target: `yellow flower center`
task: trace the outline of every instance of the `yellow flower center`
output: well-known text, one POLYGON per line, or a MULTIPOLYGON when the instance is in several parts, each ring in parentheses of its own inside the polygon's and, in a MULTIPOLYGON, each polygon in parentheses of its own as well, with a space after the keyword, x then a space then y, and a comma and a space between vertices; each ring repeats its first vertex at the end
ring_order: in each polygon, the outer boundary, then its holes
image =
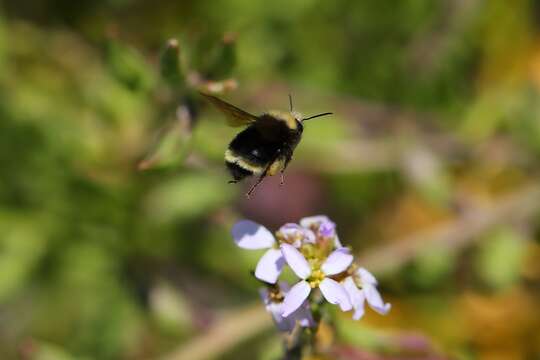
POLYGON ((308 282, 311 287, 311 288, 315 288, 319 286, 322 281, 324 280, 325 276, 325 274, 319 268, 313 270, 308 280, 308 282))

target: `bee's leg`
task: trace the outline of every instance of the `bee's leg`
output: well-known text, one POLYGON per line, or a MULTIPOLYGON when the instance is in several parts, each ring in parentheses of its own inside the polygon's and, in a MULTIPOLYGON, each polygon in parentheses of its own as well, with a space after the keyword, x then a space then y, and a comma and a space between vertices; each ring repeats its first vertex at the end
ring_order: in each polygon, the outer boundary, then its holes
POLYGON ((266 176, 266 174, 268 167, 267 168, 261 175, 257 180, 255 184, 253 184, 249 191, 246 194, 246 195, 249 199, 251 195, 259 184, 263 181, 266 176))
POLYGON ((235 184, 239 182, 239 180, 230 180, 229 179, 228 184, 235 184))
POLYGON ((251 195, 255 189, 264 179, 267 175, 268 172, 275 160, 268 164, 262 174, 261 174, 256 182, 250 189, 246 194, 246 195, 249 199, 251 195))

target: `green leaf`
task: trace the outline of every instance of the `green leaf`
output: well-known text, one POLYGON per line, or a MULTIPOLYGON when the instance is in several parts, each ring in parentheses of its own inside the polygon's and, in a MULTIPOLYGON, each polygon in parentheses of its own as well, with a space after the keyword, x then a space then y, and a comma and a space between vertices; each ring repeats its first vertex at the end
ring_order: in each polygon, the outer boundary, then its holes
POLYGON ((207 76, 213 80, 220 80, 231 76, 236 63, 235 35, 231 34, 225 34, 221 42, 214 50, 210 56, 212 60, 211 61, 207 71, 207 76))
POLYGON ((2 302, 18 290, 26 285, 32 271, 35 267, 43 254, 46 246, 45 240, 37 229, 31 223, 27 223, 11 217, 1 217, 0 230, 2 234, 0 238, 0 302, 2 302))
POLYGON ((455 254, 448 249, 443 247, 431 248, 425 250, 418 256, 417 256, 406 273, 406 275, 414 285, 424 289, 427 289, 435 287, 439 284, 445 284, 444 280, 448 277, 454 268, 455 262, 455 254))
MULTIPOLYGON (((77 359, 66 351, 66 350, 59 346, 46 342, 37 342, 32 344, 36 351, 32 354, 31 358, 35 360, 73 360, 77 359)), ((86 359, 81 357, 76 357, 79 359, 86 359)))
POLYGON ((172 122, 166 125, 158 135, 156 143, 141 162, 138 165, 139 170, 162 168, 180 165, 187 155, 190 149, 191 129, 192 118, 186 106, 182 106, 177 109, 176 117, 172 122))
POLYGON ((173 335, 180 335, 192 329, 192 316, 188 301, 186 296, 173 286, 165 281, 161 281, 151 290, 150 297, 150 308, 153 316, 161 329, 166 333, 173 335))
POLYGON ((513 284, 519 279, 521 266, 525 254, 525 250, 526 243, 520 234, 510 228, 502 228, 488 236, 481 244, 475 259, 475 267, 480 279, 494 289, 503 289, 513 284))
POLYGON ((234 194, 233 189, 229 186, 225 180, 219 177, 210 177, 207 173, 195 174, 184 174, 180 177, 164 182, 153 190, 149 195, 147 201, 147 212, 152 219, 160 223, 197 217, 202 215, 225 204, 231 199, 234 194))
POLYGON ((375 350, 379 351, 387 347, 387 341, 380 331, 375 330, 363 324, 362 322, 354 321, 344 316, 336 316, 335 324, 341 340, 345 343, 347 343, 362 349, 375 351, 375 350))
POLYGON ((154 78, 151 67, 147 65, 143 57, 133 48, 126 46, 115 40, 110 39, 106 44, 106 62, 111 73, 116 79, 126 87, 133 91, 146 91, 153 86, 154 78))
POLYGON ((178 88, 182 87, 184 84, 184 78, 180 62, 180 49, 178 41, 175 39, 170 39, 167 43, 161 55, 160 60, 160 70, 162 78, 171 86, 178 88))

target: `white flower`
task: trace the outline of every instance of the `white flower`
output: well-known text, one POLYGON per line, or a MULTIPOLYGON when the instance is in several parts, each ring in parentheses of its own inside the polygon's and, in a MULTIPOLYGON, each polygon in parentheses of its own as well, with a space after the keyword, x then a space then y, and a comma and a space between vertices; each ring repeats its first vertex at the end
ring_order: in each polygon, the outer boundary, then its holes
POLYGON ((329 276, 338 274, 346 270, 353 261, 353 257, 346 248, 340 248, 331 253, 323 264, 318 268, 313 268, 300 252, 294 247, 288 244, 282 244, 281 247, 283 254, 288 264, 298 277, 303 280, 294 285, 285 297, 283 304, 283 316, 286 317, 298 309, 308 297, 312 288, 318 287, 326 300, 331 303, 339 305, 343 311, 351 310, 352 306, 347 293, 341 284, 328 277, 329 276))
POLYGON ((266 253, 262 256, 257 265, 255 271, 255 277, 270 284, 275 284, 285 264, 285 261, 274 237, 268 229, 250 220, 243 220, 236 223, 232 229, 232 235, 237 245, 242 248, 254 250, 257 249, 268 249, 266 253))
MULTIPOLYGON (((255 277, 270 284, 275 284, 285 264, 285 260, 275 238, 270 231, 261 225, 249 220, 241 220, 234 225, 232 229, 232 235, 237 245, 242 248, 251 250, 264 249, 268 249, 266 253, 262 256, 257 265, 255 271, 255 277)), ((289 223, 281 227, 278 232, 278 239, 282 242, 289 243, 296 247, 300 247, 304 243, 315 243, 315 236, 311 230, 302 227, 296 224, 289 223)))
MULTIPOLYGON (((303 327, 314 327, 316 324, 312 316, 308 302, 306 301, 295 311, 286 317, 282 317, 283 309, 283 301, 274 297, 268 288, 262 288, 260 291, 260 295, 265 305, 267 311, 271 314, 276 325, 279 330, 285 332, 292 332, 297 324, 303 327)), ((279 282, 279 290, 284 297, 289 293, 290 289, 289 285, 284 282, 279 282)))
POLYGON ((369 271, 364 268, 359 268, 353 275, 348 277, 342 282, 344 287, 348 294, 354 309, 353 319, 358 320, 365 314, 364 306, 366 301, 373 310, 382 315, 385 315, 391 310, 391 303, 384 303, 376 287, 377 285, 377 280, 369 271))

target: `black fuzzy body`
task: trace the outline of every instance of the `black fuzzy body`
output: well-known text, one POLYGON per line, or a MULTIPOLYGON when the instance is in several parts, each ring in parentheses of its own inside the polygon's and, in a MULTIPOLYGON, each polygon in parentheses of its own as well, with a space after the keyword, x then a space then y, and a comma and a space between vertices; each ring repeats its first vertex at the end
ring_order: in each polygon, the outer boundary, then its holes
POLYGON ((294 150, 301 138, 303 127, 299 121, 296 121, 296 128, 290 128, 285 121, 270 115, 266 114, 260 117, 257 121, 236 135, 229 145, 228 150, 236 156, 233 162, 230 158, 225 160, 226 165, 235 182, 252 175, 256 173, 262 176, 266 176, 271 165, 277 161, 283 161, 284 167, 290 160, 294 150))

